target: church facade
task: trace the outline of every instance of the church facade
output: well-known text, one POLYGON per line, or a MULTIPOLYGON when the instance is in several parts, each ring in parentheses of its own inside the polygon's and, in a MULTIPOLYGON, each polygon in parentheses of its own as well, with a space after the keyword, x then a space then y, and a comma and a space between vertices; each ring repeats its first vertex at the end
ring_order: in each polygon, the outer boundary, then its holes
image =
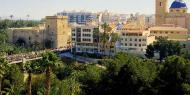
POLYGON ((160 26, 166 24, 171 24, 176 26, 177 27, 187 28, 190 32, 190 13, 186 12, 188 11, 188 9, 185 2, 182 0, 176 0, 172 3, 170 7, 168 7, 168 0, 156 0, 156 11, 155 15, 156 19, 156 26, 160 26))

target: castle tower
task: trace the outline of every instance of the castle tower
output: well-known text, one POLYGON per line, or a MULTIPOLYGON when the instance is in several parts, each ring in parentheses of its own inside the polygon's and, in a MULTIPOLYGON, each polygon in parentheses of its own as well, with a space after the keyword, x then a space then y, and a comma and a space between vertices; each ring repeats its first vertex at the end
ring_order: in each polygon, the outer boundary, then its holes
POLYGON ((165 17, 164 17, 167 12, 168 14, 168 0, 156 0, 156 11, 155 15, 156 19, 156 25, 161 25, 165 23, 165 17))
POLYGON ((46 42, 48 41, 50 43, 45 43, 50 45, 48 46, 51 48, 66 48, 68 46, 68 42, 70 38, 71 32, 71 28, 69 26, 68 22, 68 18, 65 16, 47 16, 46 19, 46 30, 45 34, 46 42))

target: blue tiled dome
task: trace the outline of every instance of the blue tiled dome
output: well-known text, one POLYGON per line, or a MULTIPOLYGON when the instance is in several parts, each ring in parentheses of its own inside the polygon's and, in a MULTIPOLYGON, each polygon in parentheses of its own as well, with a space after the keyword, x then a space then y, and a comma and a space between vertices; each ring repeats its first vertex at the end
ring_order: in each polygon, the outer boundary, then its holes
POLYGON ((186 3, 182 0, 175 0, 172 4, 170 8, 187 8, 186 3))

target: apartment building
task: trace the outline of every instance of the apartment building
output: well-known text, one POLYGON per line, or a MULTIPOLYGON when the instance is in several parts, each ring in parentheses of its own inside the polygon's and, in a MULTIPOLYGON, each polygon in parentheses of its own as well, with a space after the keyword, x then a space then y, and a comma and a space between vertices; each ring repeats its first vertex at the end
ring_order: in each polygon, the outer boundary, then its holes
POLYGON ((85 24, 97 18, 96 15, 96 14, 90 12, 86 12, 80 11, 81 12, 71 11, 62 11, 64 12, 57 13, 57 15, 62 16, 68 16, 68 19, 69 23, 84 24, 85 24))
POLYGON ((78 53, 89 53, 93 54, 98 53, 98 46, 99 38, 98 33, 99 35, 99 30, 98 26, 94 25, 73 25, 72 28, 72 47, 75 49, 71 51, 74 52, 74 50, 78 53))
POLYGON ((151 36, 150 33, 150 31, 146 30, 118 30, 120 37, 119 45, 117 47, 117 52, 126 52, 136 54, 144 55, 146 51, 148 45, 153 43, 155 40, 155 36, 151 36))

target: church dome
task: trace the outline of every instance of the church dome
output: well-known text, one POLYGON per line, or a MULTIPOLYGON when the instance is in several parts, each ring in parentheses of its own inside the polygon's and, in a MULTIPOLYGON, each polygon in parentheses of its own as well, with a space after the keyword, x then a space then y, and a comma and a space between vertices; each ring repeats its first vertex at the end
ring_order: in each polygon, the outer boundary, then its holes
POLYGON ((187 8, 186 3, 182 0, 175 0, 172 4, 170 8, 187 8))

